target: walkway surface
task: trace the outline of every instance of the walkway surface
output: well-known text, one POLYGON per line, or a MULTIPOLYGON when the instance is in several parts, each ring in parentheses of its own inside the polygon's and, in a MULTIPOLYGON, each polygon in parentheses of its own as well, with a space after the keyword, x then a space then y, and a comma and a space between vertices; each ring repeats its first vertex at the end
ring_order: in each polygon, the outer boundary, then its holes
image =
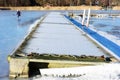
POLYGON ((85 26, 84 26, 75 20, 67 16, 64 16, 72 22, 72 23, 80 28, 89 35, 102 45, 109 50, 110 50, 110 53, 119 60, 120 60, 120 46, 110 40, 109 40, 106 38, 102 36, 96 32, 92 30, 85 26))
POLYGON ((97 56, 106 55, 106 52, 105 52, 101 49, 95 44, 87 37, 75 26, 67 19, 62 15, 58 12, 52 12, 50 13, 49 13, 39 26, 35 32, 32 37, 27 43, 28 45, 25 46, 23 50, 23 52, 28 53, 28 54, 32 52, 38 53, 41 54, 45 53, 52 54, 60 54, 77 55, 92 55, 97 56))

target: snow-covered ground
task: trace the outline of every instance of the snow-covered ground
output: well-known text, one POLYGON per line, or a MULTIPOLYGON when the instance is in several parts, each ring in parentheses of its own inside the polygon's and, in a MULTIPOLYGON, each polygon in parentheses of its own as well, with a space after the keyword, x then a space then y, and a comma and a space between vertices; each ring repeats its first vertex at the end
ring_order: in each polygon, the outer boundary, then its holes
POLYGON ((95 66, 78 67, 68 68, 56 68, 44 69, 40 69, 40 74, 41 72, 42 77, 34 77, 34 79, 32 80, 59 80, 57 79, 62 80, 120 80, 120 68, 119 70, 120 64, 118 63, 109 63, 111 64, 106 64, 95 66))

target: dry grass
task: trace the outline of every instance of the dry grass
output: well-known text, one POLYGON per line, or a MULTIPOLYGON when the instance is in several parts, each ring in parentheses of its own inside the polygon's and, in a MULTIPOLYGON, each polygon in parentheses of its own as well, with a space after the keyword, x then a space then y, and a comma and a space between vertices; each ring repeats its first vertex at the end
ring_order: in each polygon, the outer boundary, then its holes
MULTIPOLYGON (((44 7, 38 6, 34 6, 30 7, 32 6, 22 7, 23 6, 19 7, 0 7, 0 9, 4 9, 17 10, 82 10, 91 8, 91 10, 100 10, 103 8, 100 6, 87 6, 83 5, 81 6, 59 6, 49 7, 51 6, 44 7)), ((120 6, 115 6, 114 5, 113 10, 120 10, 120 6)))
POLYGON ((120 10, 120 6, 116 6, 112 8, 114 9, 112 10, 120 10))
POLYGON ((99 10, 103 7, 97 6, 86 6, 82 5, 84 6, 64 6, 60 7, 62 6, 51 7, 47 6, 49 7, 42 7, 38 6, 30 7, 32 6, 26 7, 0 7, 1 8, 9 8, 11 10, 80 10, 92 8, 90 9, 95 10, 99 10))

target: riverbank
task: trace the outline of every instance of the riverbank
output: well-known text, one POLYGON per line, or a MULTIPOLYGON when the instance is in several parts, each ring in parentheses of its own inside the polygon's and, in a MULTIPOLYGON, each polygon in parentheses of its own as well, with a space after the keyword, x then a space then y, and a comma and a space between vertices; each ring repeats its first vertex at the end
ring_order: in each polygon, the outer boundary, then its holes
POLYGON ((114 9, 112 10, 120 10, 120 6, 116 6, 112 8, 114 9))
MULTIPOLYGON (((57 7, 53 6, 55 7, 48 6, 44 7, 38 6, 33 6, 21 7, 23 6, 19 7, 0 7, 0 10, 81 10, 91 8, 91 10, 100 10, 104 9, 100 6, 87 6, 81 5, 83 6, 55 6, 57 7)), ((111 8, 114 10, 120 10, 120 6, 115 6, 111 8)))
POLYGON ((31 6, 27 7, 0 7, 1 10, 81 10, 91 8, 91 10, 100 10, 103 8, 100 6, 58 6, 54 7, 48 6, 44 7, 38 6, 31 6))

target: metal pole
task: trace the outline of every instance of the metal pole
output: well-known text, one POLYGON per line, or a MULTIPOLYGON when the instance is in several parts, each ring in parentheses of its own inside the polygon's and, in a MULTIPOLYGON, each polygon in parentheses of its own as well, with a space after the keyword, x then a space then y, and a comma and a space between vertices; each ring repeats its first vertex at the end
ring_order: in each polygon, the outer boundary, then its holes
POLYGON ((91 11, 89 7, 88 13, 87 22, 86 26, 88 27, 89 26, 90 14, 91 11))
POLYGON ((86 11, 85 8, 83 14, 82 25, 84 25, 84 22, 86 17, 85 13, 86 15, 86 11))

